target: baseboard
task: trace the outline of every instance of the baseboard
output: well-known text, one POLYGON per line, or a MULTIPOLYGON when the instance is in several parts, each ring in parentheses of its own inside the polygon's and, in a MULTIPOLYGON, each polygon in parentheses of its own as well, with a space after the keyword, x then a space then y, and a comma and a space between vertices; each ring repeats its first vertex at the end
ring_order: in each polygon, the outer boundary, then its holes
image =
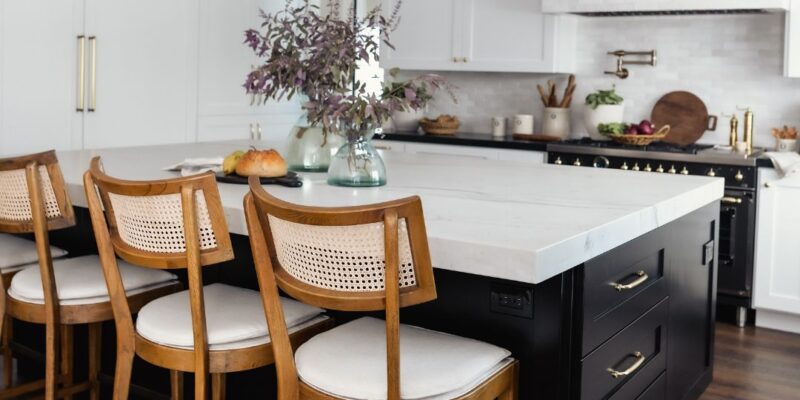
POLYGON ((792 314, 764 309, 758 309, 756 313, 756 319, 755 324, 757 327, 761 327, 793 333, 800 334, 800 315, 792 314))

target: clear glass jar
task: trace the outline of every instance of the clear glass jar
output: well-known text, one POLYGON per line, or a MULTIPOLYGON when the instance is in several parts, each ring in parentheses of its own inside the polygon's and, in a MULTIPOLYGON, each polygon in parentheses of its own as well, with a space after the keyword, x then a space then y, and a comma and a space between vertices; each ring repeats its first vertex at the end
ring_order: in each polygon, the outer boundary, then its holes
POLYGON ((336 152, 343 142, 342 138, 333 134, 324 135, 322 127, 315 126, 308 123, 306 115, 305 114, 300 117, 287 138, 287 145, 285 157, 289 170, 299 172, 324 172, 328 171, 332 157, 336 152))
POLYGON ((383 160, 370 141, 375 133, 375 127, 368 127, 363 129, 345 129, 340 133, 346 138, 346 142, 341 146, 333 157, 330 164, 327 181, 330 185, 352 187, 369 187, 382 186, 386 184, 386 169, 383 160))

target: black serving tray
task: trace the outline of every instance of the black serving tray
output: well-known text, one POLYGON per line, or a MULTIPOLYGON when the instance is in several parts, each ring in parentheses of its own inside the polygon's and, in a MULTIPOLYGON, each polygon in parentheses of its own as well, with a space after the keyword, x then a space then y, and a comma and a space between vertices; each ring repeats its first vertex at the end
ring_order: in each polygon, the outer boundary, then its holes
MULTIPOLYGON (((295 172, 289 171, 285 176, 279 177, 273 177, 269 178, 265 177, 260 178, 260 184, 274 184, 289 187, 301 187, 303 183, 302 180, 295 172)), ((216 174, 216 180, 221 183, 244 184, 248 184, 248 177, 245 177, 234 174, 225 174, 220 172, 216 174)))

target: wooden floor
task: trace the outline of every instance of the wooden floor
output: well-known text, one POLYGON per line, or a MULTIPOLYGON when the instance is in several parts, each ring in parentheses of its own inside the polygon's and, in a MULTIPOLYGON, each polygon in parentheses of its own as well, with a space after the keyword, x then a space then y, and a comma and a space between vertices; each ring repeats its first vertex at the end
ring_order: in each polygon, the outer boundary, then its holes
POLYGON ((730 400, 734 399, 749 400, 800 400, 800 336, 751 326, 741 329, 731 324, 718 322, 716 329, 715 362, 714 379, 700 400, 730 400))
POLYGON ((716 326, 715 366, 713 382, 700 399, 705 400, 800 400, 800 336, 751 326, 741 329, 729 323, 718 322, 716 326))

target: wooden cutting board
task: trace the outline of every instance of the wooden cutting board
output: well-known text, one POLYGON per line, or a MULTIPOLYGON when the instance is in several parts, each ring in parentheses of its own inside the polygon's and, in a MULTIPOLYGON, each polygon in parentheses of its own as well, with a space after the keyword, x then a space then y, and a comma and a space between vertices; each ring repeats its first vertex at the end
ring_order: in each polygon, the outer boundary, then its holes
POLYGON ((671 129, 668 134, 662 141, 679 145, 685 146, 695 143, 703 134, 707 130, 714 130, 716 126, 716 116, 709 116, 707 108, 703 101, 692 93, 685 91, 676 91, 665 94, 655 105, 651 114, 651 122, 658 128, 666 124, 670 125, 671 129))

